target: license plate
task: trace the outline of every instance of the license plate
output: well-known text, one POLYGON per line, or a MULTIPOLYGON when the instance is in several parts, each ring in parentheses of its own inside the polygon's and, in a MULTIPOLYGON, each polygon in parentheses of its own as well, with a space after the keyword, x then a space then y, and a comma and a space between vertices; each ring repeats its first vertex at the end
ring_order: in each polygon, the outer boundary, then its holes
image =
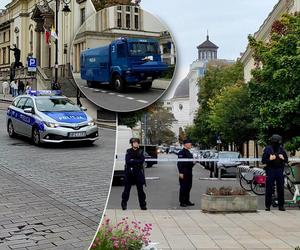
POLYGON ((71 138, 86 137, 86 132, 70 132, 69 135, 70 139, 71 138))

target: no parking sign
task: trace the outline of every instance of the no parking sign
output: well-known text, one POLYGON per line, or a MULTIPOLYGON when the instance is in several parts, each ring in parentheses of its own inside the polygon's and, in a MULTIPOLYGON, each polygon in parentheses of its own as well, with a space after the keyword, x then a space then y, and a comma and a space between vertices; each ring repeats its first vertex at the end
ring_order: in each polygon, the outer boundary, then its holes
POLYGON ((28 72, 36 72, 37 62, 36 58, 28 58, 28 72))

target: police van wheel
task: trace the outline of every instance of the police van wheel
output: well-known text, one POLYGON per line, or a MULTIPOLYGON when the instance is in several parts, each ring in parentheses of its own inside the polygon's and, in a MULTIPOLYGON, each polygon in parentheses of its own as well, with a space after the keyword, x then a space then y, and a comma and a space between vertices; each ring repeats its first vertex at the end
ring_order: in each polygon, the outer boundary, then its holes
POLYGON ((40 145, 40 134, 37 128, 35 127, 34 126, 32 133, 32 140, 35 146, 36 144, 36 146, 40 145))
POLYGON ((119 92, 123 92, 125 89, 125 82, 123 78, 121 76, 117 75, 116 75, 113 80, 113 85, 115 90, 119 92))
POLYGON ((141 88, 144 90, 149 90, 152 86, 152 82, 146 82, 142 84, 141 83, 141 88))
POLYGON ((12 138, 16 136, 16 134, 14 130, 13 124, 11 120, 9 120, 7 129, 8 131, 9 138, 10 136, 12 138))
POLYGON ((89 88, 93 88, 95 85, 93 81, 87 81, 87 85, 89 88))

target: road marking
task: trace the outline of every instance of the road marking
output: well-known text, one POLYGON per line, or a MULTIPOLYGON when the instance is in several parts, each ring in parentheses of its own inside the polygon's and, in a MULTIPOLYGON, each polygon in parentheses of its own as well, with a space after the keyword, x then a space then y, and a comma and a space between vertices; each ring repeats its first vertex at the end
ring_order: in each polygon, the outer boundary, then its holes
POLYGON ((136 98, 130 97, 126 97, 126 99, 133 100, 136 98))
POLYGON ((120 94, 116 96, 121 97, 122 97, 122 98, 126 96, 122 95, 120 95, 120 94))
POLYGON ((100 91, 103 93, 107 93, 107 91, 103 90, 100 91))
POLYGON ((137 102, 139 102, 147 104, 148 102, 149 101, 141 100, 137 100, 137 102))
POLYGON ((160 177, 147 177, 144 179, 149 180, 160 180, 160 177))
POLYGON ((107 93, 110 95, 115 95, 115 93, 111 92, 107 93))

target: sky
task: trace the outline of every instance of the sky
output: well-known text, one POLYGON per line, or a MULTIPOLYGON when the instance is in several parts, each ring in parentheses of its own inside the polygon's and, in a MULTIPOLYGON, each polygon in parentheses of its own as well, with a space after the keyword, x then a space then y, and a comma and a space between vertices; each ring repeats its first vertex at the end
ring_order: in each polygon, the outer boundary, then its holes
MULTIPOLYGON (((190 64, 197 59, 197 51, 196 47, 205 40, 208 29, 210 40, 214 43, 219 46, 218 58, 225 59, 237 59, 241 52, 245 51, 247 44, 247 36, 256 32, 271 11, 278 0, 198 0, 142 0, 141 7, 159 18, 169 29, 172 34, 176 44, 178 55, 177 68, 176 75, 172 84, 172 87, 168 94, 170 96, 179 82, 187 75, 190 64)), ((4 8, 6 4, 11 0, 2 0, 0 4, 0 8, 4 8)))

